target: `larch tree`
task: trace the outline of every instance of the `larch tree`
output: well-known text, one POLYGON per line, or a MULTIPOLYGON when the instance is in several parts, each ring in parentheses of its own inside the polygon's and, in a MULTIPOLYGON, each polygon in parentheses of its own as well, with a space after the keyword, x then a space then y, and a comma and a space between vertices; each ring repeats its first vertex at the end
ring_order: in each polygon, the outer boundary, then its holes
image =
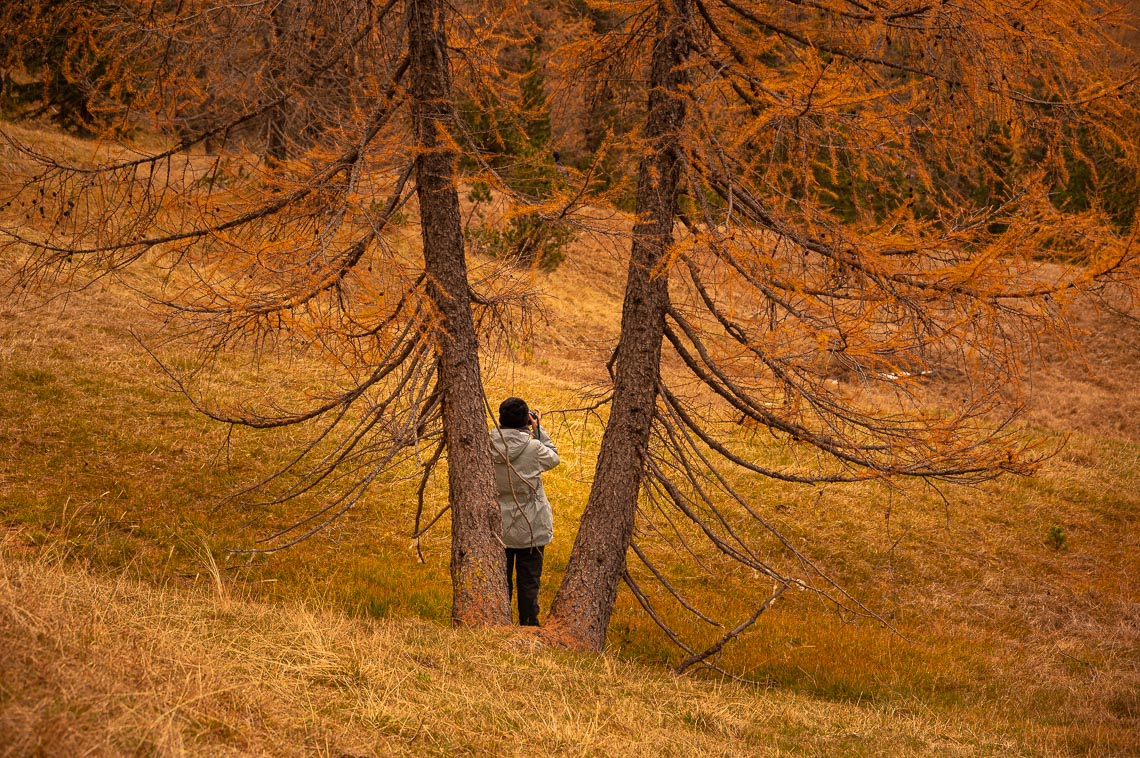
POLYGON ((444 417, 444 446, 448 453, 449 493, 452 514, 451 567, 453 582, 453 620, 462 623, 494 624, 509 623, 511 615, 506 595, 505 556, 500 536, 502 527, 494 480, 489 438, 486 433, 485 406, 478 345, 472 313, 456 183, 456 149, 447 128, 453 114, 445 20, 446 4, 441 0, 408 0, 409 57, 412 64, 413 130, 421 153, 416 160, 416 178, 428 289, 433 304, 441 316, 439 328, 439 391, 444 417))
MULTIPOLYGON (((196 346, 199 359, 191 370, 167 370, 199 408, 220 422, 257 428, 298 427, 308 434, 284 469, 243 493, 273 504, 316 493, 319 505, 263 539, 258 549, 280 549, 318 533, 361 500, 381 475, 403 462, 423 463, 425 480, 442 457, 447 459, 452 533, 453 622, 464 625, 509 624, 510 614, 474 319, 495 320, 473 311, 456 187, 457 137, 451 57, 481 33, 472 19, 463 20, 461 40, 449 46, 452 13, 442 0, 354 0, 348 3, 301 0, 240 4, 187 0, 176 3, 105 3, 96 28, 84 30, 102 51, 99 70, 74 71, 111 138, 95 163, 41 154, 1 131, 9 146, 36 160, 36 173, 6 178, 1 248, 13 288, 27 292, 48 279, 74 288, 142 261, 167 272, 160 283, 140 293, 168 315, 162 338, 196 346), (252 348, 288 377, 290 361, 302 354, 330 367, 319 386, 287 398, 270 391, 238 408, 219 406, 202 393, 199 378, 252 348), (419 213, 420 247, 402 238, 396 223, 407 212, 419 213), (157 150, 125 139, 136 129, 165 141, 157 150)), ((505 306, 485 291, 476 306, 482 311, 505 306)))
POLYGON ((635 222, 619 339, 613 358, 611 406, 586 510, 544 634, 560 645, 602 650, 619 585, 624 579, 638 601, 690 655, 678 670, 701 662, 750 625, 789 586, 814 589, 839 607, 869 613, 801 553, 742 489, 741 477, 812 485, 914 479, 929 483, 977 483, 1007 472, 1029 472, 1048 450, 1013 426, 1023 369, 1043 334, 1065 334, 1074 297, 1136 293, 1135 209, 1113 214, 1091 188, 1082 206, 1067 201, 1065 190, 1075 171, 1108 165, 1135 187, 1136 61, 1112 41, 1113 17, 1094 2, 1007 2, 654 0, 621 5, 624 17, 609 34, 576 45, 573 65, 613 69, 618 56, 649 85, 640 140, 635 222), (671 536, 683 556, 693 538, 765 579, 752 613, 703 653, 694 650, 667 625, 626 561, 630 548, 671 600, 704 621, 718 621, 688 601, 636 543, 638 532, 671 536), (953 388, 954 398, 938 398, 939 388, 953 388))
POLYGON ((550 614, 555 637, 565 637, 571 645, 601 649, 620 579, 625 569, 625 553, 632 534, 643 466, 655 412, 665 312, 669 304, 668 278, 656 275, 671 244, 675 200, 684 163, 681 142, 687 107, 686 99, 678 95, 687 85, 685 63, 690 5, 687 0, 680 0, 675 4, 662 4, 656 17, 650 75, 650 92, 644 132, 646 156, 639 167, 636 199, 637 221, 634 230, 622 313, 621 338, 614 355, 614 388, 612 404, 587 505, 568 567, 550 614))
POLYGON ((47 116, 60 127, 89 135, 99 118, 88 107, 93 94, 83 81, 75 81, 74 72, 100 67, 100 53, 86 32, 99 20, 101 8, 98 3, 78 3, 67 0, 40 0, 36 2, 6 3, 0 10, 0 27, 10 31, 0 41, 0 107, 24 117, 47 116))

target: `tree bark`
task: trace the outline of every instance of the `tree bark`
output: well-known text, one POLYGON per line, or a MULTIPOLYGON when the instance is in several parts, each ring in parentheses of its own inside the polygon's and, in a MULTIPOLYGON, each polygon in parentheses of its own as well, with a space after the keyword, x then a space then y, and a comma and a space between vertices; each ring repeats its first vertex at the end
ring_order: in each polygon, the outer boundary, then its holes
POLYGON ((682 89, 687 77, 683 68, 689 47, 690 0, 660 0, 658 13, 655 46, 651 67, 651 86, 645 132, 650 148, 640 165, 636 205, 637 218, 625 292, 620 337, 616 355, 614 393, 610 417, 602 440, 594 481, 565 575, 553 605, 547 633, 552 642, 576 649, 601 651, 620 581, 626 566, 626 552, 631 538, 657 394, 665 312, 669 301, 667 273, 658 269, 672 241, 674 212, 682 160, 679 133, 685 124, 686 106, 682 89))
MULTIPOLYGON (((294 66, 289 56, 303 49, 304 42, 299 40, 296 28, 300 21, 301 9, 286 0, 273 5, 270 15, 274 27, 268 51, 272 62, 269 69, 269 80, 279 91, 295 72, 289 69, 294 66)), ((271 167, 288 159, 288 111, 285 105, 277 105, 266 113, 266 161, 271 167)))
POLYGON ((477 339, 472 316, 455 174, 456 155, 445 131, 452 112, 443 0, 408 0, 407 11, 413 126, 417 151, 415 167, 425 262, 430 296, 440 318, 438 329, 439 381, 442 392, 444 433, 448 460, 449 500, 451 505, 452 539, 453 624, 464 626, 506 624, 511 622, 505 568, 505 552, 501 538, 501 519, 497 503, 490 444, 486 426, 477 339))

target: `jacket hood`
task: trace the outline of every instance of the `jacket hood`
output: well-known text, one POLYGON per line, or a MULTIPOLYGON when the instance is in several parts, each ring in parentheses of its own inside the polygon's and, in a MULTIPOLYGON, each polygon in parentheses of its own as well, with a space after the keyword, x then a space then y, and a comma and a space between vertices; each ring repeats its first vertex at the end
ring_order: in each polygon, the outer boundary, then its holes
POLYGON ((527 430, 504 428, 499 429, 492 429, 490 433, 493 451, 496 457, 500 459, 506 454, 507 460, 514 462, 527 447, 528 443, 533 439, 531 432, 527 430))

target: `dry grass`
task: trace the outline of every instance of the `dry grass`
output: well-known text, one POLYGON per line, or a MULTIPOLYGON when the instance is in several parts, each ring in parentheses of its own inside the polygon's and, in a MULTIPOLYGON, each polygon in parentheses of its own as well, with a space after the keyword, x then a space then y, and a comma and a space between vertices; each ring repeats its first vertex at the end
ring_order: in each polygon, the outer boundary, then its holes
POLYGON ((263 755, 520 754, 630 755, 888 754, 971 755, 1023 753, 1026 748, 1009 737, 978 732, 939 715, 884 707, 829 703, 801 696, 677 678, 607 656, 571 656, 538 649, 526 634, 455 631, 413 619, 365 622, 313 607, 268 605, 222 595, 174 591, 120 575, 99 577, 49 559, 18 560, 6 549, 0 555, 0 634, 6 654, 0 663, 0 753, 7 755, 263 755))
POLYGON ((1074 355, 1054 345, 1048 350, 1045 363, 1033 373, 1029 418, 1034 422, 1055 430, 1080 432, 1101 437, 1140 441, 1140 383, 1140 343, 1135 310, 1107 314, 1085 311, 1078 314, 1077 323, 1082 349, 1074 355))
MULTIPOLYGON (((532 650, 524 637, 448 632, 447 519, 423 541, 427 563, 420 564, 410 542, 414 484, 395 475, 326 535, 281 554, 250 560, 224 552, 299 514, 305 503, 263 511, 216 506, 221 495, 274 469, 297 441, 292 432, 226 435, 192 412, 130 335, 158 324, 121 284, 108 280, 37 310, 0 302, 0 527, 6 529, 0 621, 0 737, 14 754, 118 754, 486 752, 661 753, 937 753, 1140 754, 1140 425, 1136 421, 1140 331, 1128 318, 1086 316, 1084 326, 1094 337, 1083 364, 1059 356, 1037 373, 1030 419, 1047 433, 1076 431, 1066 449, 1031 480, 1006 480, 985 490, 952 491, 950 505, 923 489, 890 493, 874 485, 808 491, 742 479, 760 509, 850 589, 893 622, 905 640, 868 622, 846 623, 805 594, 783 600, 720 661, 771 689, 672 679, 661 672, 679 656, 622 590, 606 656, 578 658, 532 650)), ((544 295, 548 321, 487 379, 489 395, 522 394, 543 410, 580 405, 576 387, 598 381, 615 335, 623 272, 620 256, 583 238, 557 273, 533 280, 544 295)), ((548 417, 564 461, 546 480, 557 514, 541 602, 547 609, 569 555, 574 526, 588 494, 600 429, 575 417, 548 417)), ((647 538, 647 547, 698 605, 743 618, 766 586, 744 571, 714 583, 647 538)), ((282 382, 271 360, 253 365, 238 355, 227 369, 219 400, 237 401, 282 382)), ((89 144, 24 129, 19 134, 83 155, 89 144)), ((286 379, 300 391, 319 379, 320 371, 294 362, 286 379)), ((695 637, 717 635, 670 616, 695 637)), ((441 482, 431 490, 429 510, 447 495, 441 482)), ((141 269, 126 274, 142 285, 151 274, 141 269)))

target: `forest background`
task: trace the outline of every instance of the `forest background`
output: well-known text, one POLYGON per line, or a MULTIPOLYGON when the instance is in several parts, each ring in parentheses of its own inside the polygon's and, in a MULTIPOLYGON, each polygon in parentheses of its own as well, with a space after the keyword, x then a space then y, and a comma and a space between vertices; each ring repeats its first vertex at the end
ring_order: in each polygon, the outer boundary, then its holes
MULTIPOLYGON (((1113 309, 1100 311, 1092 299, 1075 299, 1066 325, 1090 332, 1114 347, 1105 350, 1094 341, 1083 355, 1108 362, 1108 373, 1124 390, 1110 400, 1111 388, 1097 387, 1068 362, 1076 342, 1062 330, 1046 336, 1026 360, 1038 368, 1032 396, 1012 392, 1005 398, 1039 408, 1030 418, 1040 427, 1026 435, 1019 427, 1012 450, 1040 450, 1050 427, 1101 433, 1073 439, 1061 455, 1045 459, 1036 479, 1006 481, 983 489, 950 489, 944 501, 941 487, 906 487, 879 475, 842 486, 824 477, 808 489, 736 476, 730 481, 777 526, 780 538, 811 547, 804 551, 845 593, 838 602, 804 588, 803 598, 781 597, 778 615, 764 616, 764 624, 718 656, 716 664, 754 681, 803 691, 828 700, 876 698, 880 704, 921 703, 980 718, 981 747, 1013 744, 1079 750, 1111 745, 1125 750, 1135 719, 1135 662, 1126 651, 1136 649, 1128 620, 1136 607, 1127 580, 1135 563, 1135 504, 1130 483, 1135 478, 1135 449, 1126 388, 1135 365, 1126 278, 1123 289, 1096 290, 1097 297, 1113 309), (1055 412, 1057 395, 1103 405, 1077 423, 1059 421, 1040 408, 1055 412), (1075 560, 1088 570, 1077 577, 1042 579, 1059 560, 1075 560), (869 612, 894 625, 905 637, 897 639, 866 619, 869 612), (1055 612, 1070 620, 1043 631, 1043 617, 1055 612), (1089 475, 1069 469, 1072 454, 1098 473, 1089 475), (998 663, 1019 672, 999 687, 998 663), (1070 592, 1062 612, 1050 597, 1056 592, 1070 592), (1052 662, 1043 676, 1038 670, 1043 655, 1052 662), (958 521, 956 509, 976 511, 958 521), (1047 724, 1058 719, 1061 738, 1047 724), (981 587, 963 597, 962 586, 981 587), (942 619, 933 631, 927 626, 934 617, 942 619), (931 637, 915 644, 918 630, 931 637), (1098 476, 1098 486, 1091 486, 1085 476, 1098 476)), ((143 252, 160 254, 149 261, 128 249, 156 218, 168 229, 195 220, 177 203, 168 203, 169 174, 157 196, 141 191, 138 176, 124 182, 120 171, 97 205, 89 202, 97 183, 82 184, 88 219, 101 222, 66 229, 74 251, 97 240, 112 253, 74 267, 70 258, 5 257, 26 297, 12 302, 13 325, 6 355, 28 354, 28 365, 10 361, 12 408, 26 407, 30 397, 46 403, 37 414, 10 416, 20 446, 43 443, 52 454, 39 457, 40 468, 13 456, 11 477, 6 476, 5 513, 15 545, 51 546, 89 566, 127 565, 142 576, 161 581, 205 576, 193 566, 214 565, 212 556, 234 545, 234 530, 244 525, 244 545, 271 532, 275 523, 287 527, 328 501, 328 489, 309 501, 279 498, 293 487, 307 493, 305 479, 289 483, 258 508, 219 499, 280 469, 297 449, 298 437, 292 426, 262 433, 205 425, 188 438, 187 431, 200 425, 177 398, 154 390, 163 384, 188 391, 208 413, 245 421, 268 418, 295 402, 327 396, 328 363, 306 355, 305 344, 329 344, 330 324, 319 311, 278 331, 264 329, 266 312, 278 317, 284 309, 273 307, 240 324, 184 320, 186 304, 171 317, 172 293, 193 292, 200 314, 218 302, 217 279, 210 286, 211 302, 204 301, 192 278, 206 281, 200 259, 187 273, 176 271, 170 253, 148 244, 143 252), (68 314, 48 328, 28 328, 48 311, 26 309, 45 295, 50 303, 68 302, 68 314), (75 317, 107 333, 94 353, 80 335, 57 327, 75 317), (198 462, 172 470, 159 462, 187 452, 198 462), (167 433, 154 428, 155 412, 164 406, 171 415, 167 433), (273 377, 269 403, 255 403, 267 377, 273 377), (147 467, 148 477, 127 476, 133 462, 147 467), (92 465, 91 456, 98 451, 119 463, 92 465), (132 305, 140 292, 150 311, 132 305), (80 482, 86 482, 73 503, 70 491, 80 482), (83 402, 74 394, 80 387, 91 390, 83 402), (157 372, 151 357, 159 358, 167 373, 157 372), (23 350, 29 342, 49 350, 23 350), (154 380, 132 383, 149 372, 154 380), (108 474, 119 484, 106 488, 108 474), (139 260, 151 267, 126 266, 139 260)), ((510 392, 534 398, 539 408, 569 409, 593 404, 607 392, 607 360, 619 336, 617 323, 630 237, 642 239, 627 212, 636 206, 637 161, 647 144, 641 126, 645 94, 630 75, 620 80, 628 90, 583 96, 582 81, 560 82, 552 51, 566 52, 564 42, 551 40, 555 30, 573 38, 574 23, 602 31, 616 20, 597 9, 532 8, 526 18, 545 30, 539 39, 526 28, 495 38, 505 40, 491 69, 513 100, 487 99, 491 87, 470 85, 471 96, 457 96, 454 108, 478 149, 461 145, 461 209, 475 286, 476 314, 482 313, 484 376, 490 398, 510 392), (598 388, 583 400, 582 386, 598 388)), ((143 87, 123 98, 133 75, 142 79, 148 73, 111 68, 112 76, 98 70, 128 60, 95 56, 101 48, 91 26, 69 27, 74 18, 91 25, 92 16, 70 16, 61 10, 95 13, 98 5, 63 4, 36 18, 60 24, 61 37, 32 33, 22 46, 8 46, 7 93, 11 112, 34 118, 55 118, 82 137, 89 131, 118 136, 93 143, 57 136, 36 126, 5 125, 13 171, 14 202, 5 208, 16 244, 5 249, 24 254, 37 217, 59 223, 75 212, 73 175, 53 174, 53 167, 91 165, 91 159, 133 162, 133 156, 169 152, 160 134, 167 127, 182 135, 173 152, 186 156, 181 166, 183 187, 170 192, 180 204, 192 196, 184 188, 209 189, 208 197, 223 197, 236 208, 250 208, 249 188, 280 190, 294 177, 326 159, 320 131, 352 134, 339 120, 354 112, 352 83, 360 72, 346 67, 319 90, 344 93, 344 101, 322 97, 303 101, 312 112, 280 107, 262 96, 262 110, 245 121, 242 98, 252 94, 232 89, 233 79, 220 79, 221 87, 176 89, 179 96, 198 95, 197 108, 143 87), (123 114, 158 113, 143 106, 143 94, 168 107, 147 125, 124 119, 123 114), (35 55, 36 41, 55 40, 68 53, 35 55), (92 104, 125 104, 130 107, 101 111, 92 104), (190 117, 220 119, 224 127, 195 121, 190 117), (59 203, 35 199, 58 193, 59 203), (78 85, 79 104, 66 85, 78 85), (91 85, 113 85, 102 94, 91 85), (218 103, 222 94, 233 96, 233 101, 218 103)), ((243 586, 253 596, 294 598, 317 595, 353 611, 382 616, 409 612, 439 619, 447 616, 447 594, 440 535, 429 531, 409 548, 406 535, 422 527, 415 503, 439 506, 447 500, 440 483, 410 464, 431 460, 435 444, 395 467, 375 466, 376 457, 347 458, 351 471, 377 471, 378 489, 339 502, 357 506, 312 541, 268 557, 254 554, 216 569, 216 587, 243 586)), ((1087 225, 1073 227, 1060 222, 1030 240, 1037 261, 1067 272, 1100 265, 1084 245, 1112 250, 1113 234, 1127 241, 1135 205, 1135 175, 1127 154, 1113 151, 1128 142, 1100 143, 1088 132, 1088 144, 1061 156, 1063 183, 1046 185, 1044 195, 1051 207, 1087 225), (1083 233, 1080 244, 1044 239, 1067 231, 1083 233), (1102 226, 1089 226, 1090 212, 1102 226)), ((626 579, 651 609, 669 601, 669 594, 677 589, 695 606, 713 610, 734 622, 747 618, 766 595, 756 595, 759 567, 719 549, 688 551, 683 530, 675 531, 681 542, 654 538, 652 519, 636 539, 644 561, 626 579), (661 573, 666 576, 656 597, 638 589, 661 573)), ((933 218, 936 208, 923 209, 922 177, 915 178, 919 199, 900 197, 897 175, 876 182, 859 157, 844 159, 830 149, 807 162, 809 186, 797 190, 826 209, 832 224, 856 229, 907 208, 911 218, 933 218)), ((1044 157, 996 123, 987 126, 981 162, 954 176, 956 194, 1000 214, 1011 208, 1010 197, 1034 179, 1044 157)), ((810 360, 823 392, 844 390, 869 376, 892 389, 902 373, 913 373, 903 394, 913 398, 979 397, 970 372, 932 371, 893 359, 844 366, 818 365, 818 354, 810 360)), ((402 186, 409 176, 379 161, 367 169, 371 187, 396 187, 395 193, 353 191, 375 199, 369 210, 386 225, 379 238, 386 250, 359 256, 384 276, 394 260, 414 259, 419 232, 402 186)), ((588 491, 601 430, 599 416, 581 412, 564 414, 551 430, 572 440, 565 468, 550 485, 566 504, 565 534, 570 532, 588 491)), ((653 660, 680 661, 637 610, 637 601, 624 595, 618 605, 609 640, 628 654, 653 660)), ((726 438, 747 450, 751 461, 774 466, 796 462, 796 452, 782 443, 769 449, 746 412, 726 438)), ((715 641, 725 632, 685 613, 683 605, 677 612, 655 611, 665 626, 705 645, 715 641)), ((775 566, 776 581, 793 576, 762 532, 745 545, 763 571, 775 566)), ((722 729, 698 714, 680 728, 714 732, 730 741, 754 739, 743 726, 722 729)), ((1014 213, 985 219, 985 233, 995 239, 1009 239, 1018 219, 1014 213)), ((319 222, 334 191, 292 218, 319 222)), ((692 192, 677 205, 691 226, 702 195, 692 192)), ((569 561, 568 542, 551 549, 555 580, 569 561)), ((278 55, 261 72, 284 78, 279 68, 299 63, 278 55)), ((262 21, 283 24, 274 32, 283 40, 299 31, 270 13, 262 21)), ((995 404, 978 413, 991 428, 1003 429, 995 404)), ((732 200, 716 199, 715 181, 704 200, 732 214, 732 200)), ((241 250, 249 241, 216 235, 215 242, 241 250)), ((1136 125, 1127 119, 1106 121, 1122 135, 1136 125)), ((6 690, 10 702, 19 702, 36 689, 6 690)), ((387 282, 395 292, 407 292, 408 275, 387 282)), ((1102 83, 1128 83, 1126 66, 1102 83)), ((225 739, 222 730, 205 729, 205 739, 225 739)), ((286 260, 288 249, 257 251, 286 260)), ((1079 278, 1056 277, 1064 292, 1079 278)), ((739 530, 742 523, 730 514, 725 528, 739 530)), ((244 264, 222 267, 232 280, 244 264)), ((829 81, 819 72, 807 92, 829 81)), ((948 178, 944 173, 926 181, 937 187, 948 178)), ((472 48, 456 45, 457 56, 471 55, 472 48)), ((874 403, 883 399, 880 386, 869 396, 874 403)), ((341 357, 332 370, 352 369, 341 357)), ((374 457, 396 447, 369 448, 374 457)), ((245 290, 244 297, 256 301, 257 290, 245 290)), ((1009 248, 996 248, 994 256, 1010 255, 1009 248)), ((487 20, 486 8, 469 18, 487 20)), ((308 72, 315 81, 331 71, 308 72)), ((364 296, 384 295, 384 289, 371 289, 364 296)), ((281 13, 291 5, 265 6, 281 13)), ((1042 219, 1031 214, 1025 218, 1036 225, 1042 219)), ((211 212, 196 202, 195 213, 211 212)), ((793 551, 790 564, 803 559, 793 551)), ((1021 284, 1038 274, 1022 275, 1021 284)))

